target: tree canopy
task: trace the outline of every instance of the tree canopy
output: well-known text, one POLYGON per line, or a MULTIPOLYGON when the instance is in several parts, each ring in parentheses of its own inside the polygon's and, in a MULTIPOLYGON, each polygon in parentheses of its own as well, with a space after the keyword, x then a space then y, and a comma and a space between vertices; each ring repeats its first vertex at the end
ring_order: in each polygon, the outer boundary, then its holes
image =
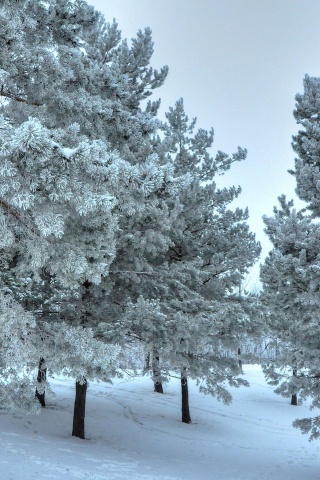
MULTIPOLYGON (((140 350, 158 360, 160 369, 179 372, 186 379, 188 375, 205 382, 204 391, 228 402, 232 399, 225 386, 245 384, 236 358, 226 358, 225 349, 237 349, 240 337, 250 329, 250 312, 238 287, 260 254, 260 246, 247 225, 248 209, 232 209, 232 202, 241 192, 240 187, 218 188, 214 177, 224 174, 234 162, 244 160, 247 152, 240 147, 232 156, 220 151, 212 157, 213 130, 196 129, 196 120, 189 121, 182 98, 167 112, 166 121, 158 119, 159 100, 149 98, 164 82, 168 72, 167 66, 156 69, 150 65, 153 52, 151 29, 139 30, 131 43, 122 38, 116 22, 108 23, 101 14, 83 0, 22 1, 0 3, 0 82, 1 86, 0 151, 0 255, 3 268, 0 277, 3 318, 8 318, 6 329, 0 329, 3 379, 12 378, 11 387, 22 374, 29 390, 36 384, 31 368, 41 359, 51 371, 67 373, 75 378, 80 391, 89 378, 110 379, 128 359, 127 351, 132 344, 140 346, 140 350), (14 333, 11 341, 25 341, 25 355, 14 361, 7 355, 8 329, 16 329, 17 315, 21 317, 19 340, 14 333)), ((25 394, 25 405, 33 403, 25 394)), ((133 368, 139 363, 131 358, 133 368)), ((84 437, 83 428, 77 436, 84 437)))

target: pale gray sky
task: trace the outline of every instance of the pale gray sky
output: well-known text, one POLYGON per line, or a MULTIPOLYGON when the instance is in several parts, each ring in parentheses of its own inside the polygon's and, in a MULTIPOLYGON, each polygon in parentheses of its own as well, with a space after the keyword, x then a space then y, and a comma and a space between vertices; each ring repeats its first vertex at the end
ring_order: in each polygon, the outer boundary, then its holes
POLYGON ((285 193, 290 198, 294 198, 295 181, 286 170, 293 167, 295 155, 291 147, 291 136, 298 130, 292 114, 295 105, 294 94, 303 91, 302 82, 305 73, 320 77, 320 0, 87 0, 105 14, 107 22, 116 17, 124 38, 131 39, 139 28, 152 27, 155 49, 152 65, 157 68, 169 64, 169 75, 164 86, 155 92, 155 96, 162 99, 162 112, 166 111, 182 96, 189 119, 197 115, 199 127, 209 128, 213 126, 215 133, 215 148, 231 154, 239 146, 249 149, 247 161, 234 165, 220 185, 241 185, 243 192, 237 204, 249 207, 251 228, 256 234, 263 247, 263 258, 271 247, 263 231, 262 214, 271 214, 280 194, 285 193))

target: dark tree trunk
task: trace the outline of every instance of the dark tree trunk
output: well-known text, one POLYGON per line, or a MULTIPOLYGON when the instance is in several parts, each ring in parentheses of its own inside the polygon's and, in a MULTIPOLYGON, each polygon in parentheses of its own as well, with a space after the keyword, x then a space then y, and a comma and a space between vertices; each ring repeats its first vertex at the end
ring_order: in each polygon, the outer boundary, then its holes
POLYGON ((76 392, 74 408, 73 425, 72 436, 79 437, 77 438, 85 439, 84 421, 85 419, 85 409, 87 386, 87 382, 84 378, 81 383, 77 381, 76 384, 76 392))
POLYGON ((144 373, 148 373, 146 372, 150 371, 151 366, 150 363, 150 352, 147 352, 145 356, 144 371, 144 373))
MULTIPOLYGON (((43 282, 43 288, 42 311, 41 315, 44 321, 48 321, 50 314, 50 302, 46 301, 51 298, 51 276, 49 272, 44 269, 41 274, 41 278, 43 282)), ((42 356, 39 361, 37 381, 39 385, 35 392, 35 396, 38 400, 42 407, 46 407, 45 400, 45 389, 43 384, 46 382, 47 374, 47 370, 45 364, 45 360, 42 356)), ((29 310, 28 305, 26 305, 26 309, 29 310)))
POLYGON ((241 371, 242 374, 243 372, 243 370, 241 356, 241 350, 239 346, 238 351, 238 364, 241 371))
MULTIPOLYGON (((47 370, 45 366, 45 361, 43 357, 41 357, 39 363, 37 379, 37 381, 40 385, 46 381, 46 376, 47 370)), ((42 407, 45 407, 45 393, 44 386, 43 389, 39 392, 37 388, 35 392, 35 397, 37 398, 40 403, 42 407)))
POLYGON ((160 366, 159 355, 156 349, 153 349, 152 364, 153 377, 154 387, 154 391, 158 393, 163 393, 163 388, 161 380, 161 371, 160 366))
MULTIPOLYGON (((297 406, 298 405, 297 398, 297 394, 295 393, 296 394, 292 394, 291 399, 291 405, 297 406)), ((297 374, 297 370, 295 369, 293 369, 293 376, 296 376, 297 374)))
POLYGON ((190 413, 189 408, 188 384, 187 374, 185 368, 181 374, 181 383, 182 403, 182 422, 185 423, 190 423, 191 421, 190 413))
POLYGON ((155 382, 154 385, 154 391, 158 393, 162 393, 163 395, 163 387, 161 382, 155 382))
MULTIPOLYGON (((83 439, 85 439, 85 408, 86 404, 87 382, 86 378, 82 377, 81 381, 76 381, 76 391, 74 409, 72 435, 73 436, 83 439)), ((85 307, 85 311, 83 313, 80 318, 80 323, 84 328, 92 315, 90 311, 90 305, 91 293, 90 288, 92 285, 91 281, 85 280, 82 285, 84 289, 82 293, 82 302, 85 307)))
POLYGON ((297 394, 293 394, 291 397, 291 405, 297 406, 298 405, 297 398, 297 394))

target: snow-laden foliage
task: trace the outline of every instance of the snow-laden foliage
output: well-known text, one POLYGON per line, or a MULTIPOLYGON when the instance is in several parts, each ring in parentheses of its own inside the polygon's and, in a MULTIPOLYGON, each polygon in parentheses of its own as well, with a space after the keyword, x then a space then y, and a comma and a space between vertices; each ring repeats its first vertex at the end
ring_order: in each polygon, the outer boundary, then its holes
POLYGON ((175 343, 173 364, 181 370, 198 379, 203 391, 229 403, 230 397, 224 384, 225 380, 231 385, 238 385, 247 383, 237 376, 241 373, 237 360, 229 360, 224 357, 226 349, 238 350, 240 336, 248 330, 250 325, 250 316, 246 310, 242 308, 243 300, 240 295, 235 295, 249 267, 254 264, 260 252, 260 246, 256 241, 247 224, 248 210, 232 209, 228 206, 241 192, 240 188, 218 188, 215 181, 215 176, 224 174, 231 166, 233 162, 245 159, 246 150, 239 148, 237 153, 231 156, 219 151, 214 158, 210 153, 213 142, 213 131, 206 132, 203 128, 195 131, 196 119, 190 122, 184 111, 183 102, 181 98, 167 115, 168 122, 165 128, 165 144, 170 153, 177 174, 192 173, 192 181, 189 187, 181 191, 180 198, 181 211, 170 232, 171 243, 166 258, 170 273, 168 278, 171 285, 162 300, 164 310, 170 319, 174 319, 172 333, 175 343))
POLYGON ((140 151, 140 158, 144 157, 148 148, 148 137, 156 128, 155 116, 160 102, 150 101, 144 111, 140 108, 140 102, 150 96, 153 90, 162 85, 167 75, 168 67, 157 70, 151 67, 150 62, 153 52, 153 43, 150 28, 139 31, 129 47, 127 40, 121 40, 121 34, 116 23, 107 23, 102 15, 84 1, 58 0, 51 0, 44 2, 30 0, 23 3, 23 9, 17 2, 7 2, 1 12, 0 21, 0 55, 2 95, 10 101, 10 117, 20 122, 35 114, 45 126, 62 129, 76 122, 80 124, 81 132, 92 138, 107 140, 128 159, 132 160, 140 151))
POLYGON ((250 309, 244 308, 245 299, 235 293, 248 269, 255 261, 261 249, 247 225, 248 212, 238 209, 232 210, 227 207, 240 192, 237 188, 219 189, 213 181, 214 175, 226 171, 232 163, 245 157, 245 151, 240 149, 238 153, 231 157, 220 152, 213 159, 207 150, 212 146, 213 136, 203 130, 194 133, 194 121, 189 125, 181 99, 168 115, 169 123, 164 127, 165 137, 156 141, 155 145, 160 161, 165 162, 169 152, 171 164, 176 175, 180 177, 189 174, 188 186, 181 185, 175 196, 164 194, 158 206, 149 204, 145 210, 129 219, 120 218, 121 234, 118 243, 118 248, 110 273, 112 284, 109 290, 109 304, 107 310, 112 318, 117 318, 117 322, 105 327, 105 336, 118 339, 123 336, 143 343, 146 357, 151 359, 150 366, 154 380, 168 378, 169 370, 179 372, 183 370, 201 381, 203 390, 229 402, 230 397, 224 385, 226 380, 233 385, 245 383, 238 375, 241 371, 237 360, 226 360, 226 348, 236 352, 239 346, 239 339, 251 329, 250 309))
POLYGON ((297 194, 301 200, 305 200, 315 216, 319 217, 320 213, 320 160, 319 153, 320 131, 320 78, 306 75, 304 79, 304 93, 296 95, 296 108, 294 112, 295 119, 302 128, 293 138, 293 148, 298 156, 295 160, 295 168, 291 173, 295 176, 297 184, 297 194))
MULTIPOLYGON (((320 266, 319 184, 319 101, 320 83, 319 79, 306 76, 304 82, 304 93, 296 96, 296 109, 294 113, 297 123, 303 127, 293 138, 293 147, 298 156, 295 161, 295 170, 290 172, 295 176, 297 184, 296 191, 300 199, 307 202, 306 208, 297 212, 293 207, 293 202, 287 202, 284 196, 279 197, 280 208, 274 208, 274 217, 265 217, 266 232, 274 246, 261 269, 261 278, 264 286, 262 296, 271 335, 278 344, 279 354, 272 364, 266 365, 265 372, 269 381, 277 386, 276 392, 286 396, 297 395, 300 400, 311 397, 312 401, 311 408, 320 408, 319 357, 319 314, 320 266)), ((319 416, 313 418, 298 420, 293 424, 305 433, 310 433, 310 440, 319 437, 319 416)))
POLYGON ((133 215, 141 215, 146 205, 157 212, 160 195, 174 195, 187 181, 187 177, 177 178, 171 166, 162 164, 148 140, 159 124, 155 117, 159 102, 149 102, 143 111, 138 104, 163 83, 167 73, 166 66, 158 72, 148 65, 154 49, 150 29, 139 31, 131 46, 122 40, 116 23, 108 24, 100 13, 83 1, 50 0, 46 2, 27 0, 23 2, 2 2, 0 13, 0 74, 2 115, 0 122, 0 164, 1 290, 12 295, 28 311, 33 313, 39 330, 35 345, 38 359, 44 357, 46 366, 55 372, 63 369, 78 379, 94 376, 109 379, 109 363, 120 348, 107 345, 105 339, 97 340, 86 303, 91 302, 91 292, 109 273, 110 266, 116 255, 117 240, 120 236, 119 216, 130 220, 133 215))
MULTIPOLYGON (((2 165, 0 176, 0 185, 2 213, 1 226, 6 245, 18 256, 15 268, 22 273, 37 275, 40 269, 45 267, 52 275, 57 275, 66 286, 75 286, 82 280, 89 279, 94 282, 99 282, 102 274, 106 273, 114 252, 113 232, 116 224, 116 219, 112 212, 117 202, 113 194, 105 184, 105 177, 108 171, 109 156, 107 146, 101 142, 82 140, 68 157, 54 139, 55 131, 47 129, 37 119, 29 119, 15 129, 2 118, 2 128, 6 131, 0 142, 0 150, 2 165), (101 225, 105 226, 102 233, 93 236, 91 232, 94 225, 96 229, 101 225), (95 170, 91 168, 95 162, 95 170), (77 239, 81 231, 82 237, 77 239)), ((76 143, 76 133, 69 140, 71 145, 76 143)))
MULTIPOLYGON (((251 328, 251 314, 242 295, 236 293, 249 268, 257 259, 260 249, 247 225, 248 211, 230 208, 230 204, 240 193, 240 187, 218 188, 214 179, 229 169, 233 162, 245 159, 246 151, 240 148, 231 156, 220 151, 212 158, 213 130, 195 129, 196 120, 189 122, 181 99, 169 111, 165 125, 156 118, 160 101, 143 102, 164 82, 168 71, 167 66, 157 70, 150 66, 153 50, 151 29, 140 30, 130 44, 122 39, 116 23, 106 23, 103 16, 82 0, 3 2, 0 12, 0 75, 2 110, 0 122, 0 257, 1 263, 0 290, 11 295, 32 315, 36 335, 34 348, 49 370, 72 375, 79 385, 86 385, 87 378, 110 379, 110 373, 122 364, 138 342, 151 362, 155 382, 171 369, 198 379, 202 390, 228 402, 230 398, 224 382, 237 386, 245 383, 239 376, 241 369, 237 361, 225 359, 226 348, 236 351, 240 340, 251 328)), ((43 391, 43 383, 36 388, 43 391)))
POLYGON ((51 372, 58 373, 75 378, 77 382, 82 382, 86 379, 94 379, 99 378, 109 382, 118 364, 118 356, 120 352, 120 347, 116 345, 109 345, 95 338, 93 329, 89 327, 85 328, 82 326, 71 326, 64 322, 49 324, 45 322, 41 324, 41 330, 45 338, 46 348, 46 365, 51 372))
POLYGON ((0 294, 0 396, 1 408, 9 409, 14 408, 21 408, 25 410, 34 412, 38 410, 38 403, 34 399, 35 380, 34 375, 34 371, 37 366, 42 349, 41 342, 37 330, 37 326, 35 320, 31 314, 27 312, 9 295, 0 294))
POLYGON ((269 333, 274 343, 278 345, 279 353, 272 363, 265 366, 265 372, 269 381, 277 386, 276 392, 288 397, 299 393, 301 399, 308 396, 311 383, 319 371, 320 365, 314 358, 309 358, 308 350, 311 346, 310 341, 315 333, 318 304, 317 297, 317 291, 319 287, 319 257, 318 248, 320 232, 320 226, 304 213, 294 210, 292 202, 286 202, 285 197, 279 197, 281 208, 274 208, 274 217, 265 217, 266 231, 275 247, 270 253, 261 269, 261 277, 264 287, 261 299, 266 306, 265 317, 269 327, 269 333))
POLYGON ((38 385, 35 378, 35 372, 38 366, 40 356, 46 356, 46 366, 53 372, 70 376, 80 381, 84 378, 102 378, 107 381, 116 367, 119 347, 106 344, 94 338, 92 328, 72 327, 65 323, 57 323, 37 322, 32 314, 26 311, 9 295, 0 294, 0 390, 1 408, 19 408, 35 412, 39 410, 39 404, 34 398, 35 389, 48 388, 49 384, 45 383, 38 385))

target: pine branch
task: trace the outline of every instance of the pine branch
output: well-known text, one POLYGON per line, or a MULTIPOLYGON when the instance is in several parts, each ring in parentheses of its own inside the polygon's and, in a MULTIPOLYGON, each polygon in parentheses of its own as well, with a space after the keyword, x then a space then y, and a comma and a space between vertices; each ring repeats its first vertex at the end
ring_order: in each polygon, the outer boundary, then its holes
POLYGON ((12 99, 18 102, 24 103, 30 105, 37 106, 41 106, 44 104, 37 102, 31 102, 28 100, 24 98, 10 92, 4 90, 3 85, 1 87, 0 96, 12 99))
MULTIPOLYGON (((211 274, 210 277, 203 281, 203 285, 204 285, 209 282, 209 281, 215 277, 219 276, 219 275, 227 272, 231 270, 231 267, 211 274)), ((203 267, 204 266, 200 267, 203 268, 203 267)))
POLYGON ((8 204, 4 201, 0 199, 0 206, 4 208, 7 212, 12 214, 20 223, 34 234, 37 236, 39 236, 39 234, 33 227, 29 227, 25 221, 24 222, 19 213, 19 212, 14 209, 8 204))
POLYGON ((158 274, 154 272, 132 271, 128 270, 130 271, 109 271, 109 274, 131 274, 144 275, 153 276, 158 274))
POLYGON ((171 378, 175 378, 180 380, 181 378, 181 376, 171 375, 173 374, 167 373, 165 374, 171 378))
POLYGON ((1 206, 15 217, 16 219, 21 220, 20 217, 19 213, 13 209, 12 208, 11 206, 2 200, 0 198, 0 206, 1 206))

